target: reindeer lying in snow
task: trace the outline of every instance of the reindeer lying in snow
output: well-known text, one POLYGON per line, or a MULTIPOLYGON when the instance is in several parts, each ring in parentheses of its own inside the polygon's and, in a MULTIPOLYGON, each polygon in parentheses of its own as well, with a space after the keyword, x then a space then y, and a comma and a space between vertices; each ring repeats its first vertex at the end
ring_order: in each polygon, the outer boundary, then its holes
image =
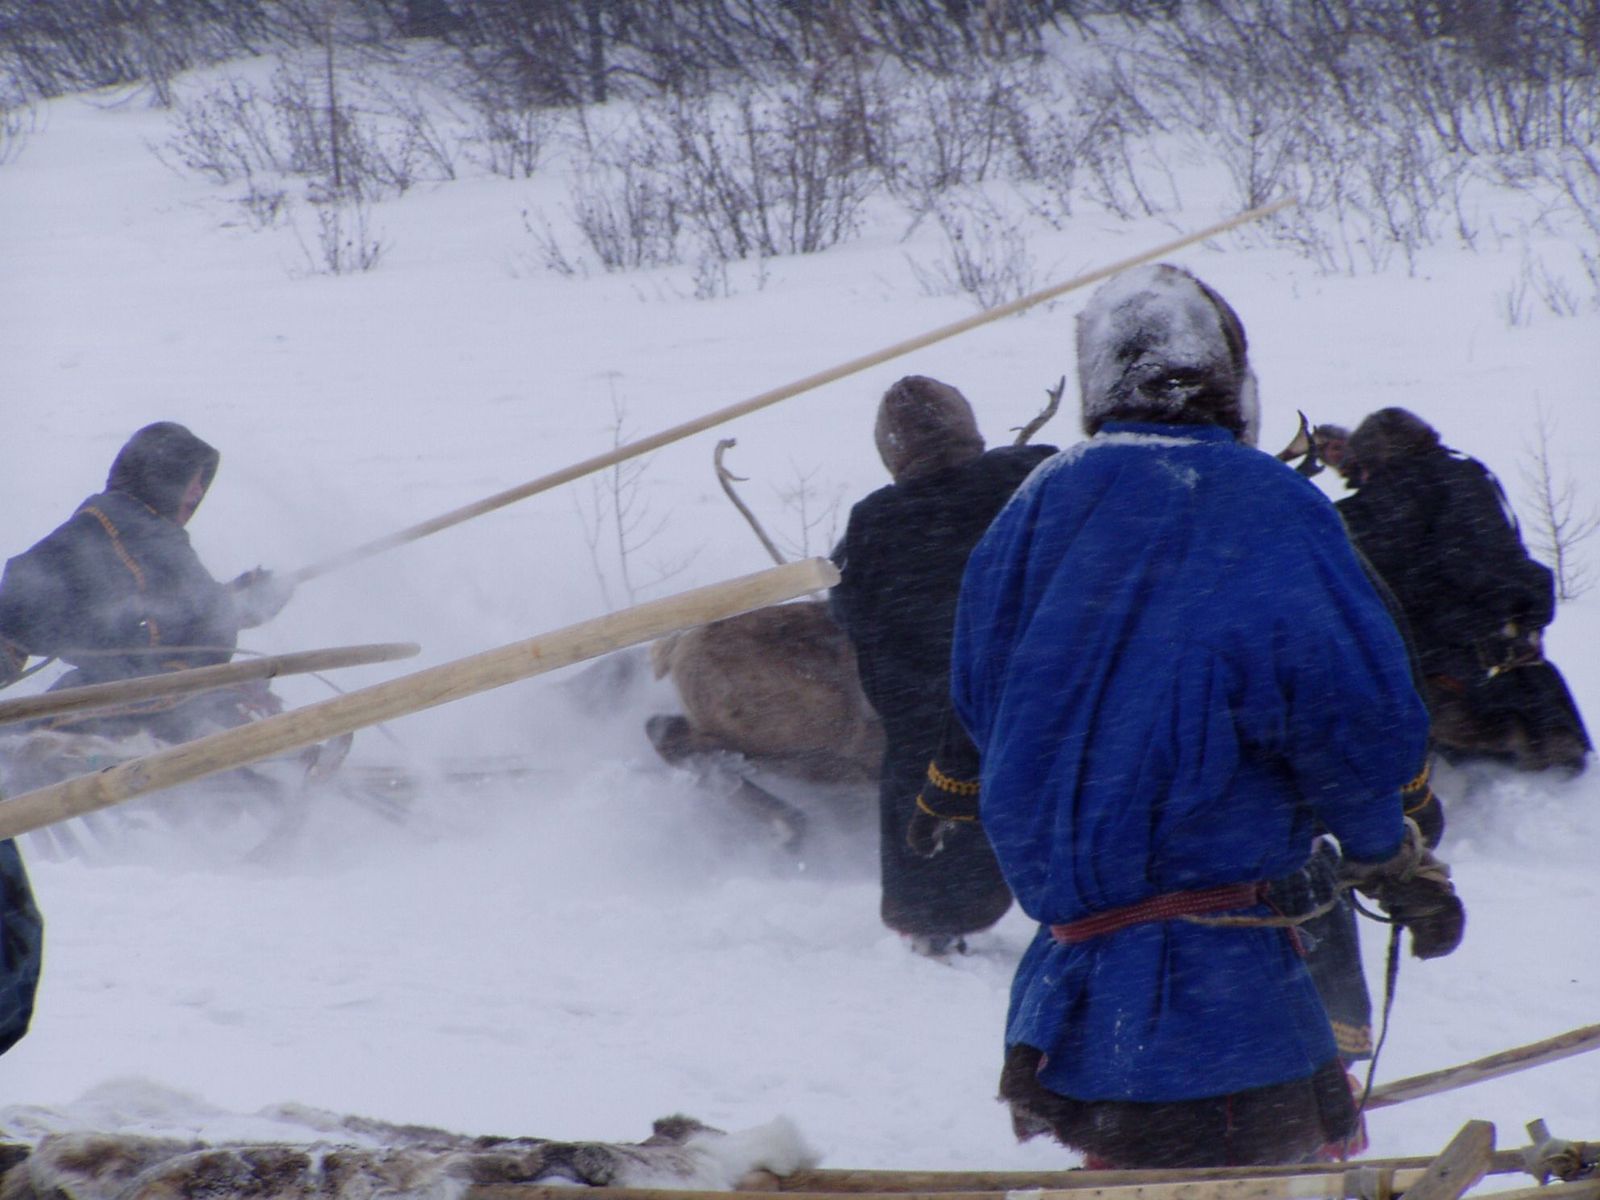
POLYGON ((854 652, 844 632, 830 619, 825 602, 812 600, 769 607, 679 633, 653 643, 649 655, 656 678, 670 677, 684 706, 683 714, 659 714, 648 719, 645 731, 665 761, 697 771, 704 782, 772 823, 783 846, 793 849, 804 832, 804 815, 744 776, 750 766, 807 783, 870 787, 876 784, 884 746, 882 725, 860 689, 854 652))

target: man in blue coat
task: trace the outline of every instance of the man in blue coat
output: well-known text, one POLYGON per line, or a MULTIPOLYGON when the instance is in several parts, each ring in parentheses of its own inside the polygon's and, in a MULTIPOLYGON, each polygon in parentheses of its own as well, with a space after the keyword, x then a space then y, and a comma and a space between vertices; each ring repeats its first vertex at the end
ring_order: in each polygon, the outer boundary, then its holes
POLYGON ((1185 271, 1163 265, 1131 271, 1101 287, 1078 322, 1078 360, 1085 441, 1043 464, 995 520, 966 566, 953 647, 952 699, 981 754, 981 820, 1019 905, 1041 925, 1013 980, 1002 1088, 1022 1137, 1048 1131, 1101 1166, 1201 1166, 1301 1160, 1352 1132, 1356 1116, 1330 1025, 1291 927, 1268 904, 1268 883, 1300 872, 1321 832, 1338 838, 1348 873, 1412 930, 1413 952, 1426 958, 1455 948, 1463 914, 1446 875, 1403 816, 1401 792, 1426 757, 1428 725, 1400 637, 1356 559, 1332 506, 1307 480, 1253 447, 1258 417, 1242 324, 1221 297, 1185 271))

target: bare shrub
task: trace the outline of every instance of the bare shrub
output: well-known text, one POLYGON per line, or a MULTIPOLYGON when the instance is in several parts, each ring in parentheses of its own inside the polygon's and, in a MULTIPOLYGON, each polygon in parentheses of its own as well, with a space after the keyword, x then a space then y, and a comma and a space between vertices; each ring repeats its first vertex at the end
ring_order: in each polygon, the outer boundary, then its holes
POLYGON ((0 0, 0 63, 27 95, 46 98, 106 86, 148 83, 158 104, 171 103, 173 78, 182 71, 251 52, 269 37, 273 22, 271 5, 262 0, 166 0, 162 3, 140 3, 129 0, 0 0))
POLYGON ((315 246, 308 244, 296 226, 295 232, 312 274, 339 275, 367 272, 376 267, 387 247, 384 242, 370 231, 370 206, 357 196, 343 200, 318 203, 313 206, 317 221, 315 246))
POLYGON ((522 103, 492 90, 480 89, 471 94, 469 101, 472 114, 472 139, 482 165, 492 173, 512 179, 532 177, 543 159, 553 123, 551 115, 547 109, 522 103))
POLYGON ((521 215, 524 229, 534 240, 536 248, 536 258, 539 268, 569 278, 586 274, 581 262, 573 262, 547 220, 541 215, 537 226, 528 210, 524 209, 521 215))
POLYGON ((824 89, 805 85, 771 90, 743 89, 727 105, 682 97, 649 110, 639 135, 643 144, 659 148, 656 168, 675 200, 675 211, 706 248, 723 260, 821 251, 856 232, 860 208, 874 186, 864 155, 864 140, 847 104, 824 89))
POLYGON ((884 168, 891 190, 918 212, 930 211, 939 193, 954 187, 980 184, 1005 168, 1009 149, 1018 143, 1029 144, 1031 121, 1015 79, 997 69, 981 75, 915 76, 906 81, 903 94, 893 110, 894 132, 892 159, 884 168))
POLYGON ((992 204, 980 199, 944 204, 935 213, 945 240, 948 255, 925 267, 911 263, 925 294, 968 294, 982 310, 996 307, 1036 290, 1027 239, 1018 222, 992 204))
POLYGON ((635 163, 626 161, 610 171, 592 171, 579 176, 571 188, 573 218, 585 239, 608 271, 667 265, 678 261, 680 226, 675 197, 658 175, 635 163))
POLYGON ((415 91, 401 92, 364 75, 284 63, 275 71, 264 94, 246 81, 226 79, 175 106, 172 134, 158 152, 180 167, 224 183, 268 177, 298 176, 307 179, 314 199, 353 196, 368 200, 404 192, 422 178, 454 178, 454 152, 450 137, 437 125, 427 103, 415 91))
POLYGON ((797 464, 791 463, 792 478, 786 485, 773 489, 791 518, 791 532, 780 530, 778 537, 790 560, 809 557, 814 554, 827 554, 836 544, 840 535, 840 516, 845 496, 843 484, 826 493, 817 480, 821 468, 802 471, 797 464))
POLYGON ((32 106, 7 101, 0 96, 0 166, 17 156, 27 137, 35 129, 36 114, 32 106))
MULTIPOLYGON (((645 592, 660 586, 688 568, 694 557, 693 553, 670 562, 657 561, 641 567, 640 558, 665 530, 669 517, 652 513, 647 497, 644 480, 651 459, 635 457, 617 463, 591 477, 587 504, 574 498, 593 568, 607 610, 615 609, 618 598, 624 606, 637 604, 645 592), (621 596, 613 594, 613 569, 621 596)), ((627 405, 617 394, 614 376, 610 381, 611 420, 607 427, 613 451, 633 440, 627 421, 627 405)))
POLYGON ((1540 403, 1537 408, 1535 443, 1526 450, 1522 471, 1524 482, 1533 496, 1534 510, 1533 547, 1554 573, 1558 600, 1567 601, 1575 598, 1594 586, 1590 570, 1578 557, 1578 548, 1600 529, 1600 510, 1579 500, 1576 484, 1571 477, 1558 471, 1552 459, 1551 442, 1555 435, 1555 422, 1540 403))

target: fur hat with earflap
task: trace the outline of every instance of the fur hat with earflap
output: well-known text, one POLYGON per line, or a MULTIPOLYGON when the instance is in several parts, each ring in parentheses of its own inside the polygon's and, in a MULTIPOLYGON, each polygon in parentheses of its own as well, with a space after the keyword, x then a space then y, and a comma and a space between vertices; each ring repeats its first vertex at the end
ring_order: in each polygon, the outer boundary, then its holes
POLYGON ((878 410, 875 432, 876 444, 883 462, 896 483, 955 467, 981 455, 986 448, 970 404, 957 388, 929 377, 913 375, 898 380, 886 391, 878 410))
POLYGON ((1409 410, 1399 407, 1387 407, 1371 414, 1362 421, 1351 435, 1348 444, 1350 454, 1367 473, 1379 471, 1392 462, 1438 450, 1442 444, 1438 432, 1427 422, 1409 410))
POLYGON ((1077 347, 1083 429, 1091 436, 1110 420, 1187 424, 1214 424, 1230 429, 1240 441, 1255 445, 1260 422, 1255 380, 1248 361, 1246 336, 1238 315, 1219 294, 1184 269, 1165 263, 1124 271, 1097 290, 1077 321, 1077 347))

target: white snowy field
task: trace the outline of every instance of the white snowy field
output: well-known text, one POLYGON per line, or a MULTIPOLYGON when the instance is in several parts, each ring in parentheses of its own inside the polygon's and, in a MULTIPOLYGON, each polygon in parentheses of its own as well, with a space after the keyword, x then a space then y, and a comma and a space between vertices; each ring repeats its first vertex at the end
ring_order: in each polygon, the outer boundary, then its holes
MULTIPOLYGON (((654 760, 640 726, 670 695, 648 688, 596 715, 555 678, 519 684, 358 736, 352 762, 407 765, 421 776, 446 759, 520 755, 538 768, 518 780, 474 787, 424 782, 403 825, 333 798, 296 843, 264 862, 241 862, 225 830, 136 839, 119 855, 51 862, 23 842, 47 926, 45 973, 32 1033, 0 1061, 0 1129, 23 1133, 81 1123, 231 1137, 296 1135, 258 1110, 284 1102, 481 1133, 634 1140, 670 1111, 733 1130, 787 1115, 830 1166, 942 1168, 1071 1165, 1059 1147, 1016 1144, 994 1095, 1009 974, 1032 930, 1016 912, 949 963, 915 957, 878 922, 873 825, 863 814, 831 821, 803 863, 783 859, 654 760)), ((0 558, 23 551, 99 488, 117 447, 148 421, 177 419, 224 452, 217 483, 190 528, 202 557, 220 578, 257 565, 292 569, 609 448, 968 315, 968 299, 924 294, 917 270, 943 253, 931 230, 883 215, 866 236, 823 254, 732 270, 732 296, 697 301, 687 268, 569 278, 539 270, 522 212, 559 212, 567 194, 555 169, 525 183, 480 178, 416 189, 373 210, 386 249, 376 271, 333 277, 310 271, 314 224, 251 231, 227 190, 169 171, 151 152, 168 120, 135 97, 52 102, 0 177, 0 395, 5 396, 0 558)), ((512 641, 626 604, 629 574, 641 600, 762 568, 768 561, 712 478, 712 445, 730 435, 748 501, 780 537, 825 553, 851 502, 886 481, 870 440, 877 397, 902 373, 934 374, 966 390, 992 443, 1005 442, 1073 363, 1071 326, 1082 292, 857 375, 655 453, 623 484, 646 531, 623 564, 591 482, 575 483, 308 584, 247 646, 265 652, 383 640, 418 640, 423 659, 339 674, 347 688, 512 641)), ((1475 250, 1426 250, 1416 271, 1332 278, 1254 236, 1225 237, 1173 256, 1225 294, 1246 321, 1272 450, 1294 433, 1296 409, 1345 425, 1386 404, 1410 406, 1499 473, 1528 518, 1522 472, 1540 408, 1552 423, 1555 466, 1600 502, 1600 311, 1506 319, 1529 254, 1566 270, 1570 246, 1513 216, 1511 206, 1475 250)), ((1380 1083, 1600 1021, 1600 882, 1594 836, 1600 772, 1581 779, 1441 779, 1451 825, 1443 844, 1470 912, 1466 943, 1447 960, 1403 963, 1380 1083)), ((1568 1138, 1600 1137, 1600 1053, 1373 1114, 1374 1153, 1430 1153, 1470 1117, 1494 1120, 1507 1147, 1535 1117, 1568 1138)), ((1041 287, 1228 215, 1224 193, 1195 178, 1169 217, 1125 224, 1088 210, 1030 243, 1041 287)), ((1590 593, 1562 607, 1547 644, 1591 719, 1600 713, 1600 599, 1590 593)), ((1070 399, 1039 440, 1078 439, 1070 399)), ((1383 931, 1366 927, 1370 982, 1380 991, 1383 931)), ((278 689, 295 705, 330 694, 302 677, 278 689)))

